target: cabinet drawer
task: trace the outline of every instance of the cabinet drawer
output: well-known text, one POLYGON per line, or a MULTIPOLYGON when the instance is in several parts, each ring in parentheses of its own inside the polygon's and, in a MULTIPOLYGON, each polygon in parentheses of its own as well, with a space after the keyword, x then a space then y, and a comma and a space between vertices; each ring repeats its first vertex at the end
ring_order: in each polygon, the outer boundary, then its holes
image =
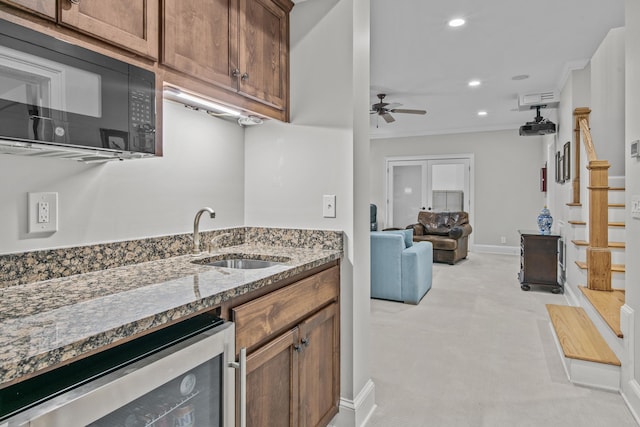
POLYGON ((252 349, 258 344, 265 342, 277 334, 293 326, 301 320, 337 298, 339 294, 339 267, 335 266, 293 284, 241 305, 232 309, 232 317, 236 327, 236 350, 243 348, 252 349))

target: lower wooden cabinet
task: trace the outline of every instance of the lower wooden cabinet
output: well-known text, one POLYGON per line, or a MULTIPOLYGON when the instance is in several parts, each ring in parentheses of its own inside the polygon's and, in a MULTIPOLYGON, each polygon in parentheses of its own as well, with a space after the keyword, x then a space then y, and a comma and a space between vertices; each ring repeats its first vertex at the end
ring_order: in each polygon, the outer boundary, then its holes
POLYGON ((247 392, 246 396, 247 406, 246 410, 247 426, 260 426, 287 427, 297 425, 298 413, 297 397, 298 393, 298 350, 299 334, 297 328, 283 334, 276 339, 260 348, 247 357, 247 368, 246 377, 247 392))
POLYGON ((304 427, 326 426, 338 412, 339 390, 339 329, 339 268, 336 266, 232 309, 233 319, 236 323, 236 349, 247 348, 246 371, 246 406, 247 426, 304 427))

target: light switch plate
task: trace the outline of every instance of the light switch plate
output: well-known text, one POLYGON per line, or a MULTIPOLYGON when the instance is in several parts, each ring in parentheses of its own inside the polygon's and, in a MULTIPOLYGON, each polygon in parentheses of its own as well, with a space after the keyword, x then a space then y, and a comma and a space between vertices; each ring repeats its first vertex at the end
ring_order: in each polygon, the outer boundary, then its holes
POLYGON ((323 217, 328 218, 336 218, 336 206, 335 208, 336 200, 336 195, 323 195, 323 217))
POLYGON ((58 231, 58 193, 54 192, 39 192, 37 193, 28 193, 28 233, 51 233, 58 231))
POLYGON ((631 214, 633 218, 640 219, 640 196, 631 196, 631 214))

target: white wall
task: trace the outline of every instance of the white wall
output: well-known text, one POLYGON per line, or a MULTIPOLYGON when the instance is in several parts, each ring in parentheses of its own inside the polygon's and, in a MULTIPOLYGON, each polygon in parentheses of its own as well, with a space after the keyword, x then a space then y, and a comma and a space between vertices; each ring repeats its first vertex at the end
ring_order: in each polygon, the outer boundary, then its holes
POLYGON ((369 288, 368 170, 369 0, 315 0, 296 4, 291 15, 291 124, 270 121, 261 126, 247 129, 245 140, 245 168, 246 172, 245 223, 251 226, 295 227, 343 230, 345 234, 345 254, 341 267, 341 409, 335 423, 340 426, 361 425, 373 406, 373 387, 369 373, 369 288), (336 194, 336 218, 322 218, 322 198, 324 194, 336 194))
POLYGON ((623 307, 623 314, 622 319, 628 318, 631 331, 624 331, 630 359, 623 364, 622 388, 623 394, 629 403, 637 419, 640 412, 640 344, 640 266, 638 259, 640 252, 640 219, 633 218, 630 213, 631 197, 640 195, 640 161, 636 158, 630 158, 630 142, 640 139, 640 93, 640 2, 636 0, 626 0, 626 59, 625 63, 626 69, 625 75, 626 85, 625 111, 626 119, 624 145, 626 169, 626 246, 626 273, 626 294, 625 299, 627 307, 623 307))
POLYGON ((198 209, 204 206, 212 206, 218 214, 215 220, 203 220, 201 226, 203 230, 244 225, 244 156, 243 129, 236 124, 211 117, 201 112, 188 110, 181 105, 166 101, 164 105, 164 157, 87 165, 70 160, 35 158, 0 154, 0 254, 40 249, 63 247, 164 235, 192 231, 193 218, 198 209), (27 192, 58 192, 59 208, 59 231, 49 236, 33 236, 27 234, 27 192))
POLYGON ((594 145, 599 158, 608 160, 611 165, 608 176, 624 176, 625 169, 623 143, 625 136, 625 101, 625 39, 624 28, 611 29, 591 59, 591 106, 592 111, 590 123, 594 145))
POLYGON ((474 232, 474 245, 482 245, 519 247, 518 229, 537 229, 537 217, 544 204, 544 194, 540 190, 540 170, 544 165, 542 150, 542 137, 534 136, 520 137, 517 130, 507 131, 484 132, 386 139, 372 139, 371 144, 371 168, 370 172, 371 190, 371 203, 378 205, 378 220, 381 229, 385 227, 384 220, 386 214, 385 191, 386 182, 385 157, 404 156, 459 154, 474 154, 475 176, 471 178, 475 183, 474 232), (501 236, 506 237, 506 244, 501 243, 501 236))

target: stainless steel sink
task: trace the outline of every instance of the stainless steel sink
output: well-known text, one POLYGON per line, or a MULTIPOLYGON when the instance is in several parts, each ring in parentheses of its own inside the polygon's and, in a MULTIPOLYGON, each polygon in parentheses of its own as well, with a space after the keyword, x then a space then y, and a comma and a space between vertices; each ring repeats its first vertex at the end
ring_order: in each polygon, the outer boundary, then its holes
POLYGON ((270 260, 246 258, 231 258, 217 259, 214 257, 191 261, 192 263, 209 266, 239 269, 257 269, 266 268, 282 264, 282 263, 290 260, 287 258, 281 257, 270 260))

